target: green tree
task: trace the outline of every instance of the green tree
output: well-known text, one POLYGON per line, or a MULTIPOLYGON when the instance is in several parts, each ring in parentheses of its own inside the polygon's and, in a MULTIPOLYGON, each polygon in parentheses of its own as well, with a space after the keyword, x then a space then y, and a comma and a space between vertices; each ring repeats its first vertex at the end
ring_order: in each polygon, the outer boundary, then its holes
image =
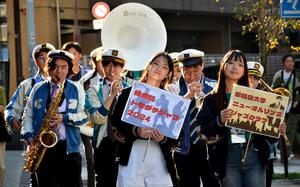
MULTIPOLYGON (((245 1, 240 1, 237 10, 236 17, 245 24, 242 27, 242 33, 251 32, 256 33, 256 38, 258 43, 259 49, 259 55, 260 61, 265 68, 268 62, 268 56, 279 44, 279 42, 289 42, 289 38, 286 34, 287 29, 294 30, 300 30, 300 20, 296 19, 287 19, 281 18, 280 13, 280 3, 274 0, 259 0, 255 1, 251 0, 243 0, 245 1)), ((295 49, 292 45, 291 49, 295 49)))

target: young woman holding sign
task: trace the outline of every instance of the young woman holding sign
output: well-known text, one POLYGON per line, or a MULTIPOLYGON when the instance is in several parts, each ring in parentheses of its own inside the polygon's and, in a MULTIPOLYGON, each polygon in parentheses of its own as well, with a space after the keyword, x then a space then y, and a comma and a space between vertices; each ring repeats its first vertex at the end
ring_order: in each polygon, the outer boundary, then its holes
MULTIPOLYGON (((230 98, 232 90, 234 84, 249 86, 248 79, 247 62, 244 54, 238 50, 231 50, 225 54, 221 62, 217 86, 215 87, 213 91, 204 98, 203 105, 197 117, 197 122, 201 127, 201 132, 205 134, 208 137, 214 137, 218 134, 222 138, 217 142, 209 146, 209 161, 214 171, 218 176, 223 187, 230 187, 234 186, 239 187, 250 187, 265 186, 266 181, 265 178, 265 168, 268 164, 269 151, 269 147, 266 140, 266 136, 258 135, 253 134, 251 139, 250 133, 241 130, 225 127, 225 122, 232 117, 234 111, 227 108, 230 98), (250 142, 247 152, 246 149, 248 141, 250 142)), ((271 140, 275 141, 277 139, 267 138, 271 140)))
MULTIPOLYGON (((143 128, 121 121, 121 117, 123 113, 131 88, 129 88, 122 91, 122 93, 119 97, 114 109, 111 119, 112 125, 117 128, 118 132, 122 136, 122 143, 120 142, 117 153, 120 159, 119 162, 119 171, 117 181, 117 186, 120 187, 144 187, 142 186, 168 187, 176 185, 176 176, 171 154, 171 149, 178 141, 166 137, 157 130, 150 128, 143 128), (146 146, 147 148, 147 154, 145 155, 146 146)), ((173 65, 172 60, 168 54, 164 53, 157 53, 151 60, 146 67, 141 79, 139 81, 164 90, 173 77, 173 65)))

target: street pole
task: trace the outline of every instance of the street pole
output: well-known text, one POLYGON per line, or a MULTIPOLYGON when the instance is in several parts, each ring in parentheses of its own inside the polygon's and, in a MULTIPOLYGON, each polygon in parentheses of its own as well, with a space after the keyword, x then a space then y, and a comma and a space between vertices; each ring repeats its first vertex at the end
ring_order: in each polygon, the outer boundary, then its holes
MULTIPOLYGON (((28 40, 28 54, 30 54, 31 54, 36 44, 35 40, 36 38, 35 29, 35 25, 34 14, 35 16, 34 9, 34 4, 33 0, 28 0, 26 1, 27 7, 27 26, 28 32, 27 36, 28 40)), ((34 76, 35 72, 37 71, 34 60, 31 56, 32 55, 29 55, 29 68, 30 76, 34 76)))
POLYGON ((56 6, 57 22, 57 28, 58 40, 58 44, 57 48, 61 48, 61 35, 60 20, 60 0, 56 0, 56 6))
POLYGON ((73 40, 74 41, 78 42, 79 44, 81 43, 81 39, 79 27, 78 14, 78 5, 77 0, 74 0, 74 25, 73 40))

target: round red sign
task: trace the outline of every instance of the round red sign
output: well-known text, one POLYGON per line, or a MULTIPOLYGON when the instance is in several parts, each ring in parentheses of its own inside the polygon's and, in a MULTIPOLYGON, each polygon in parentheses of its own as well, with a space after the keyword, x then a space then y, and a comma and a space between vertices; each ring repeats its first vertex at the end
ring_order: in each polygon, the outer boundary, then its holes
POLYGON ((95 3, 92 8, 92 12, 93 16, 97 19, 102 19, 104 18, 109 14, 110 10, 109 6, 104 2, 97 2, 99 3, 95 3))

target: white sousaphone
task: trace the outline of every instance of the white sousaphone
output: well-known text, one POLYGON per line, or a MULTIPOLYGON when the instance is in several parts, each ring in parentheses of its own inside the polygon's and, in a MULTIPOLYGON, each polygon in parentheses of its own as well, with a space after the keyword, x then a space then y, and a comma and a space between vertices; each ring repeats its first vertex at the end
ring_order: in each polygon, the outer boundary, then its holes
POLYGON ((158 52, 165 51, 167 40, 167 35, 165 26, 161 18, 154 10, 147 6, 139 3, 127 3, 119 6, 112 10, 103 24, 103 28, 101 34, 101 38, 102 44, 104 48, 115 48, 121 51, 125 56, 127 62, 125 66, 126 69, 132 71, 139 71, 144 69, 146 64, 150 59, 152 55, 158 52))
MULTIPOLYGON (((124 55, 127 62, 125 66, 126 70, 135 71, 139 71, 144 69, 146 64, 155 53, 165 51, 167 40, 167 35, 165 26, 161 18, 154 10, 147 6, 139 3, 126 3, 117 7, 110 12, 103 25, 103 28, 101 32, 101 38, 103 49, 114 48, 120 50, 124 55)), ((88 136, 93 136, 93 126, 90 121, 80 127, 80 132, 88 136)))

